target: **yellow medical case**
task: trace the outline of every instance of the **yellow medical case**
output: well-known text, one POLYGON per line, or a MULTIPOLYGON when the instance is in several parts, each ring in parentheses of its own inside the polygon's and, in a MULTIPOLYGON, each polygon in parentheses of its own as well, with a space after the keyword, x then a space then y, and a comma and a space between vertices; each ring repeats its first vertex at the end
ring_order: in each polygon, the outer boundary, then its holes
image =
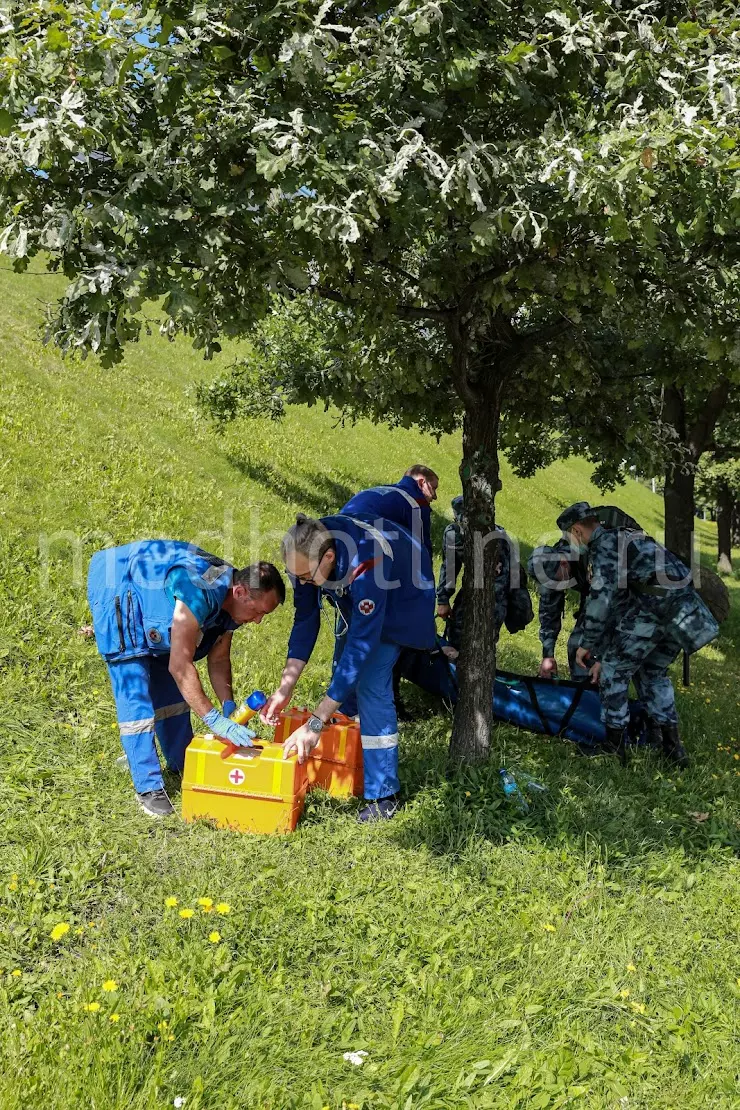
POLYGON ((294 829, 302 813, 308 781, 307 768, 298 764, 295 754, 284 760, 282 744, 257 741, 254 747, 234 749, 210 734, 193 737, 186 751, 182 786, 183 818, 187 821, 202 819, 214 821, 218 827, 228 827, 242 832, 272 834, 286 833, 294 829))
MULTIPOLYGON (((360 728, 358 722, 340 713, 336 713, 322 733, 318 744, 307 761, 308 788, 321 787, 334 797, 343 798, 362 795, 364 778, 360 728)), ((281 714, 281 720, 275 730, 275 741, 281 743, 309 719, 311 711, 301 708, 292 708, 281 714)))

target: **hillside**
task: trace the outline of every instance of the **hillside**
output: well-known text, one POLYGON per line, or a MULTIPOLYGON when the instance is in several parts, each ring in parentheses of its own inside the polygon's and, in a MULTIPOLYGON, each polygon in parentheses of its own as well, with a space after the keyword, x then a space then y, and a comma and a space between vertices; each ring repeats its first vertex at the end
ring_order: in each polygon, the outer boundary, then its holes
MULTIPOLYGON (((217 432, 194 409, 193 386, 229 363, 203 363, 187 344, 145 334, 120 366, 105 371, 92 360, 66 362, 39 342, 39 323, 57 278, 0 272, 0 559, 0 749, 3 771, 0 781, 0 1107, 161 1108, 184 1096, 187 1108, 447 1107, 729 1107, 737 1105, 735 1052, 740 965, 737 935, 740 762, 737 584, 733 582, 733 614, 720 639, 693 661, 693 687, 680 693, 680 711, 695 767, 676 777, 643 752, 626 772, 612 762, 579 759, 567 745, 497 727, 491 765, 450 776, 445 765, 449 720, 428 713, 402 731, 401 764, 407 807, 388 828, 358 829, 353 808, 313 795, 298 833, 284 839, 247 838, 171 821, 153 828, 134 806, 129 780, 114 763, 120 751, 105 668, 77 629, 88 620, 84 587, 87 558, 97 547, 155 534, 188 538, 240 563, 277 556, 280 537, 297 511, 332 512, 357 488, 396 479, 412 461, 432 465, 442 477, 434 524, 438 540, 458 489, 459 439, 339 422, 338 413, 294 410, 281 425, 262 420, 217 432), (526 819, 506 808, 496 771, 503 764, 545 781, 550 792, 526 819), (198 897, 230 905, 216 923, 222 940, 208 942, 217 914, 198 909, 198 897), (164 906, 167 895, 197 912, 191 920, 164 906), (367 1063, 355 1068, 342 1054, 366 1049, 367 1063), (71 929, 57 942, 49 933, 65 922, 71 929)), ((555 533, 554 520, 562 506, 581 498, 602 501, 585 462, 571 459, 522 482, 504 465, 499 521, 528 548, 555 533)), ((236 691, 271 688, 280 673, 290 619, 289 608, 236 638, 236 691)), ((662 500, 632 481, 612 499, 657 534, 661 530, 662 500)), ((511 669, 535 670, 539 654, 535 623, 517 638, 502 636, 501 661, 511 669)), ((301 702, 316 698, 328 676, 329 638, 324 630, 320 650, 299 689, 301 702)), ((701 524, 702 551, 711 563, 715 527, 701 524)))

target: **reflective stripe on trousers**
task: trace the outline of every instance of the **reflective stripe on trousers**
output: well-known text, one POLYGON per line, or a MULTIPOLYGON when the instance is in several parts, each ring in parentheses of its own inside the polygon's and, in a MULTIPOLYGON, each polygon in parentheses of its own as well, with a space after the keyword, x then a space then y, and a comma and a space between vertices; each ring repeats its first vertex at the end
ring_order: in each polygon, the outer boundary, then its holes
POLYGON ((390 796, 401 790, 398 775, 398 733, 396 712, 393 694, 393 669, 401 650, 398 644, 381 642, 370 653, 360 674, 356 689, 363 753, 364 777, 364 794, 366 799, 371 800, 390 796))
POLYGON ((182 772, 184 765, 185 750, 192 737, 189 709, 168 669, 169 660, 168 656, 149 656, 127 661, 107 664, 115 701, 121 741, 126 754, 135 790, 142 793, 163 788, 162 771, 155 744, 156 735, 168 769, 182 772))

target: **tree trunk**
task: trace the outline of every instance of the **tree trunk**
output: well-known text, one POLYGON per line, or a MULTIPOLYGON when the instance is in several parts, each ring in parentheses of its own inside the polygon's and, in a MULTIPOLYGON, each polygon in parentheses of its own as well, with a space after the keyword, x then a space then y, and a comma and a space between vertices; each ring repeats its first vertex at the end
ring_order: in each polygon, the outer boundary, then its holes
POLYGON ((687 566, 691 565, 692 542, 694 527, 694 500, 695 472, 693 468, 686 473, 676 468, 666 473, 664 489, 665 529, 665 546, 680 557, 687 566))
POLYGON ((460 470, 464 500, 464 570, 462 588, 462 600, 464 616, 458 669, 460 684, 450 748, 451 758, 464 762, 482 761, 489 755, 491 726, 493 718, 492 705, 496 660, 495 625, 495 577, 498 544, 491 536, 495 527, 495 496, 499 479, 498 446, 501 384, 488 382, 488 388, 477 391, 477 403, 466 407, 463 426, 463 458, 460 470))
POLYGON ((712 439, 717 422, 728 400, 730 385, 725 377, 716 382, 705 396, 696 400, 692 424, 688 416, 684 390, 674 383, 664 388, 664 413, 666 421, 671 425, 684 452, 684 457, 667 468, 664 492, 665 522, 665 546, 679 556, 688 566, 692 566, 692 550, 694 523, 694 492, 696 467, 712 439))
POLYGON ((732 544, 736 547, 740 546, 740 502, 736 501, 734 504, 732 520, 732 544))
POLYGON ((718 574, 728 575, 732 574, 732 519, 734 504, 734 499, 730 489, 724 481, 719 488, 717 507, 718 568, 718 574))

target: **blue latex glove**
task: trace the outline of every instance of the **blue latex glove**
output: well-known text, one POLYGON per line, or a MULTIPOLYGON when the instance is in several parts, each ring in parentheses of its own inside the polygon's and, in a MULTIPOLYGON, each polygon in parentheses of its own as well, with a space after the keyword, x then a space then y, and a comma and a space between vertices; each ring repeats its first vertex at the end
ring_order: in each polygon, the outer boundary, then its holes
POLYGON ((236 705, 235 701, 231 700, 225 700, 222 704, 222 710, 223 716, 227 717, 231 717, 232 713, 234 713, 236 709, 236 705))
POLYGON ((228 741, 238 747, 253 747, 252 741, 256 734, 245 727, 227 719, 218 709, 214 708, 202 718, 216 736, 228 741))

